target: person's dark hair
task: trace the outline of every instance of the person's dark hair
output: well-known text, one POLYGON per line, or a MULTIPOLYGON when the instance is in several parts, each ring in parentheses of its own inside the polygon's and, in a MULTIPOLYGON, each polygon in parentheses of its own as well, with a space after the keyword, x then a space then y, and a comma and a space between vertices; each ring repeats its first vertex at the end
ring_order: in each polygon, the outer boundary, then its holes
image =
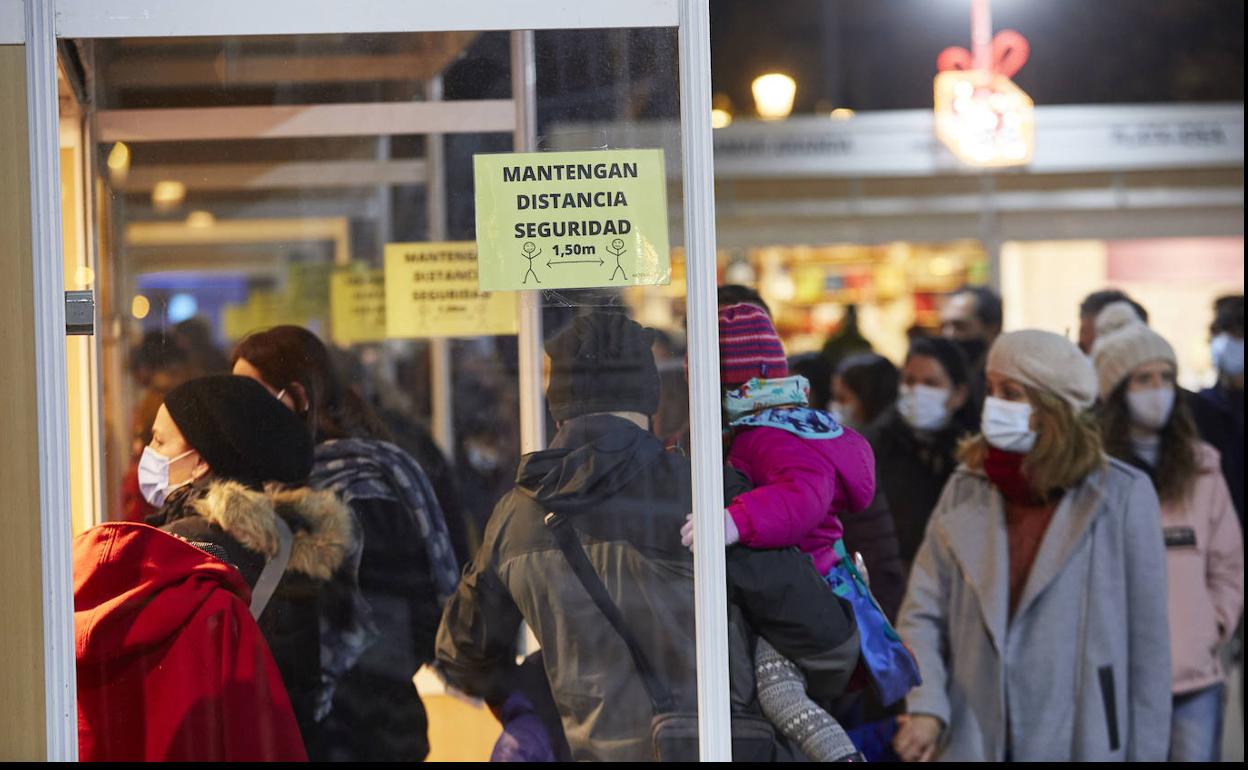
POLYGON ((822 410, 831 399, 831 391, 833 368, 830 361, 819 352, 809 352, 790 357, 789 366, 791 374, 805 376, 810 384, 810 406, 822 410))
POLYGON ((965 284, 949 295, 954 296, 965 294, 969 294, 975 297, 976 303, 975 315, 986 327, 1001 329, 1003 324, 1003 304, 1000 295, 989 287, 965 284))
POLYGON ((717 294, 717 301, 719 308, 739 304, 750 304, 761 308, 771 317, 771 310, 755 289, 737 284, 726 284, 718 287, 717 294))
POLYGON ((1215 317, 1211 327, 1211 334, 1228 333, 1242 337, 1244 333, 1245 301, 1244 294, 1219 297, 1214 304, 1215 317))
MULTIPOLYGON (((1169 420, 1161 431, 1161 444, 1154 474, 1154 481, 1158 496, 1164 503, 1182 499, 1189 491, 1201 472, 1196 447, 1199 438, 1194 419, 1183 395, 1179 391, 1169 420)), ((1096 414, 1103 438, 1105 450, 1109 455, 1130 463, 1134 454, 1131 439, 1131 420, 1126 395, 1128 383, 1124 381, 1098 408, 1096 414)))
POLYGON ((900 375, 898 369, 888 359, 873 353, 860 353, 847 358, 837 367, 836 374, 855 395, 864 408, 863 419, 865 423, 873 422, 884 412, 896 402, 900 383, 900 375))
POLYGON ((340 380, 326 347, 316 335, 302 327, 286 325, 250 334, 237 345, 231 358, 231 365, 243 358, 257 369, 269 387, 280 390, 299 384, 308 399, 302 416, 317 441, 344 438, 366 438, 390 440, 390 435, 373 410, 356 392, 340 380))
POLYGON ((966 384, 969 379, 968 365, 961 348, 955 343, 942 337, 918 336, 911 339, 911 343, 907 354, 906 361, 915 356, 922 356, 936 360, 943 368, 955 387, 966 384))
POLYGON ((131 372, 136 371, 142 367, 158 370, 168 367, 186 364, 189 360, 187 352, 179 346, 175 337, 162 331, 151 331, 146 333, 139 344, 132 350, 130 362, 131 372))
POLYGON ((1147 324, 1149 320, 1149 315, 1146 309, 1123 291, 1115 289, 1104 289, 1090 294, 1083 300, 1080 306, 1080 316, 1085 318, 1089 317, 1094 318, 1106 307, 1117 302, 1124 302, 1130 305, 1143 323, 1147 324))
POLYGON ((206 320, 200 317, 196 317, 182 321, 175 325, 173 330, 180 346, 185 349, 198 376, 229 372, 229 363, 225 355, 215 342, 211 326, 206 320))

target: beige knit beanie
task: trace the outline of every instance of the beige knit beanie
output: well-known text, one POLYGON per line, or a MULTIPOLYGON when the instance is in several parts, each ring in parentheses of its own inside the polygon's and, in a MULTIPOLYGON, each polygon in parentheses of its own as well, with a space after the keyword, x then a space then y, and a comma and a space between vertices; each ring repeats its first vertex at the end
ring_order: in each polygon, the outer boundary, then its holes
POLYGON ((1092 351, 1099 383, 1099 391, 1102 399, 1108 398, 1135 369, 1145 364, 1156 361, 1166 361, 1177 368, 1177 357, 1171 345, 1162 337, 1143 323, 1128 303, 1115 303, 1106 307, 1098 316, 1095 323, 1098 335, 1092 351))
POLYGON ((1071 342, 1061 335, 1041 330, 1022 330, 1001 335, 991 349, 987 362, 987 370, 1060 397, 1069 403, 1076 412, 1081 412, 1092 406, 1096 396, 1096 375, 1088 358, 1071 342))
POLYGON ((1094 328, 1098 337, 1110 334, 1126 326, 1144 322, 1133 306, 1126 302, 1119 301, 1108 305, 1094 318, 1094 328))

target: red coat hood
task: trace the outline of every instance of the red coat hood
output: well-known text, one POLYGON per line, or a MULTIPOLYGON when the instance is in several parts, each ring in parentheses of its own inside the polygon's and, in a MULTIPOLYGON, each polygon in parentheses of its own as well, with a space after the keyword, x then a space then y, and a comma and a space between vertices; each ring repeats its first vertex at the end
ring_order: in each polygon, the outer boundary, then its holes
POLYGON ((136 655, 166 643, 181 630, 215 590, 224 589, 238 596, 246 604, 250 603, 250 589, 237 570, 172 535, 144 524, 118 522, 99 525, 76 537, 73 544, 74 600, 77 661, 81 662, 102 661, 136 655))

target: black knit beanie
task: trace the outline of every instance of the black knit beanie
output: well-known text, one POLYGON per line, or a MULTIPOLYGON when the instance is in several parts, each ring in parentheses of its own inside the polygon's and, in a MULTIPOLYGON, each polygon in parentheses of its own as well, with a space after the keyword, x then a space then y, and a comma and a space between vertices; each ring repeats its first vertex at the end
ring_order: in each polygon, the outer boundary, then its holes
POLYGON ((164 402, 174 422, 188 443, 207 463, 216 477, 258 487, 267 482, 298 484, 305 482, 311 470, 313 459, 313 443, 308 427, 265 388, 254 380, 240 376, 220 375, 191 380, 168 393, 164 402))
POLYGON ((552 415, 558 422, 589 414, 625 411, 653 415, 659 407, 659 377, 652 351, 655 333, 620 313, 595 312, 574 319, 572 323, 546 343, 546 352, 551 356, 551 372, 547 394, 552 415))

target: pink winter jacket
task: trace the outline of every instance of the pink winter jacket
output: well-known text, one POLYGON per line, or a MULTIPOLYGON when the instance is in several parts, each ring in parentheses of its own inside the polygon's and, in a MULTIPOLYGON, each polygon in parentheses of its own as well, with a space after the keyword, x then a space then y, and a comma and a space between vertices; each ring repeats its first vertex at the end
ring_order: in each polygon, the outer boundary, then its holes
POLYGON ((868 507, 874 497, 875 477, 874 457, 869 442, 848 427, 840 437, 829 439, 805 439, 778 428, 757 427, 741 430, 735 437, 728 455, 729 463, 747 476, 755 489, 737 497, 728 508, 744 545, 757 548, 778 548, 795 546, 812 557, 820 574, 826 575, 837 562, 832 546, 842 535, 842 526, 837 514, 858 512, 868 507))
POLYGON ((1225 676, 1219 658, 1220 649, 1230 641, 1243 608, 1244 596, 1244 557, 1243 538, 1227 485, 1222 474, 1218 451, 1201 441, 1198 446, 1198 462, 1202 472, 1192 489, 1183 499, 1162 503, 1162 522, 1165 534, 1169 593, 1168 604, 1174 694, 1189 693, 1222 682, 1225 676))

